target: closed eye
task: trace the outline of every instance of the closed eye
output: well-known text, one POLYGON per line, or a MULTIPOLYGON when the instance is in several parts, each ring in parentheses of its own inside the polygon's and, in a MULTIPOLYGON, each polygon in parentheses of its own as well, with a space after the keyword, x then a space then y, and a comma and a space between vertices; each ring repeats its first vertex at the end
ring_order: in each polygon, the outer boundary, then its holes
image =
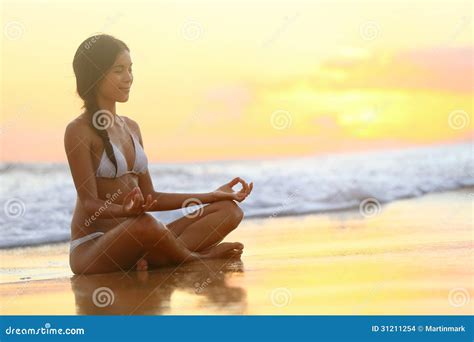
MULTIPOLYGON (((125 69, 121 68, 117 68, 115 71, 115 73, 120 73, 125 69)), ((129 68, 129 72, 132 73, 133 72, 131 68, 129 68)))

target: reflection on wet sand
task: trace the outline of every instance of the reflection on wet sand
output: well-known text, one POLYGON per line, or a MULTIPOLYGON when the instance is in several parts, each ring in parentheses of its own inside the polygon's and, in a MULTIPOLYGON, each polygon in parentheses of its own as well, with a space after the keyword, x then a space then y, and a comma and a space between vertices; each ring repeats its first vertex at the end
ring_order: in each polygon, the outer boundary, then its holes
POLYGON ((186 304, 196 306, 192 302, 197 300, 202 303, 202 307, 213 308, 214 313, 220 309, 227 314, 243 314, 246 310, 246 291, 240 287, 236 287, 228 285, 228 279, 244 272, 243 263, 239 260, 228 261, 220 260, 213 260, 209 261, 200 261, 176 267, 160 269, 143 272, 116 273, 93 275, 76 275, 71 278, 71 286, 74 293, 77 315, 150 315, 186 313, 186 304))
POLYGON ((461 191, 434 194, 415 199, 409 199, 388 204, 374 217, 365 218, 358 210, 300 217, 286 217, 247 221, 229 236, 229 241, 241 241, 246 244, 242 258, 245 263, 245 273, 241 262, 208 261, 142 273, 135 272, 73 277, 67 263, 68 244, 0 252, 0 258, 5 266, 0 271, 5 284, 0 284, 0 313, 13 315, 134 314, 178 314, 201 315, 213 314, 274 315, 316 314, 323 315, 343 314, 472 315, 472 300, 474 296, 472 258, 473 188, 461 191))

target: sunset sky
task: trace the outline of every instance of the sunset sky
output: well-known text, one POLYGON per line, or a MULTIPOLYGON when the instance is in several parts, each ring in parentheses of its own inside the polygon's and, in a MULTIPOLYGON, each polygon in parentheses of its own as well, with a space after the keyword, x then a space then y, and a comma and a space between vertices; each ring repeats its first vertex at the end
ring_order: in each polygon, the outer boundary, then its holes
POLYGON ((129 102, 117 106, 119 114, 129 116, 140 124, 148 157, 152 162, 264 158, 306 155, 327 152, 401 147, 472 140, 473 75, 472 1, 311 1, 89 1, 30 1, 2 1, 2 42, 1 123, 2 161, 43 161, 66 162, 63 137, 66 124, 81 113, 81 101, 76 94, 72 60, 78 44, 95 33, 109 33, 125 41, 130 48, 134 67, 134 81, 129 102))

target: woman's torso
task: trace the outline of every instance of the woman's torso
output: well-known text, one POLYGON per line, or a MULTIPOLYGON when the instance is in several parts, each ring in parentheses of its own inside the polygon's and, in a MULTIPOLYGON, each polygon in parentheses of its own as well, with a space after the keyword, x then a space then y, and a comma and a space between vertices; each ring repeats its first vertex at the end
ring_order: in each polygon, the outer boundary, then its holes
MULTIPOLYGON (((76 203, 71 223, 71 239, 75 239, 98 231, 105 232, 115 227, 127 219, 127 217, 106 218, 102 218, 98 215, 88 215, 83 207, 79 198, 76 198, 76 203)), ((138 185, 138 175, 131 173, 127 173, 120 177, 116 178, 109 178, 95 177, 97 186, 97 196, 104 201, 108 199, 112 203, 122 205, 124 197, 138 185)), ((135 161, 135 151, 131 136, 125 127, 116 125, 107 129, 110 139, 124 155, 127 161, 128 171, 132 168, 135 161)), ((104 151, 104 146, 101 138, 92 130, 88 130, 89 138, 91 142, 91 156, 93 167, 94 177, 104 151)), ((77 120, 86 120, 85 115, 80 115, 77 120)))

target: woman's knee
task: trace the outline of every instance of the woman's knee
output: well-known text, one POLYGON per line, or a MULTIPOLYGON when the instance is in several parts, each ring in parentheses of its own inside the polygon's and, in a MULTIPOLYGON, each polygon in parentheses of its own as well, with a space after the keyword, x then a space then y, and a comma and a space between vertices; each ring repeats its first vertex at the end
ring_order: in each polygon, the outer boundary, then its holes
POLYGON ((229 212, 231 213, 234 220, 239 222, 243 219, 244 215, 244 213, 243 211, 237 203, 233 201, 229 201, 230 203, 230 207, 229 212))
POLYGON ((145 213, 141 215, 136 217, 130 228, 131 233, 144 245, 155 244, 161 239, 170 233, 166 226, 151 215, 152 214, 145 213))
POLYGON ((239 224, 242 220, 244 216, 244 212, 243 211, 237 203, 232 200, 227 200, 223 201, 219 201, 220 210, 224 212, 228 215, 230 220, 235 224, 239 224))

